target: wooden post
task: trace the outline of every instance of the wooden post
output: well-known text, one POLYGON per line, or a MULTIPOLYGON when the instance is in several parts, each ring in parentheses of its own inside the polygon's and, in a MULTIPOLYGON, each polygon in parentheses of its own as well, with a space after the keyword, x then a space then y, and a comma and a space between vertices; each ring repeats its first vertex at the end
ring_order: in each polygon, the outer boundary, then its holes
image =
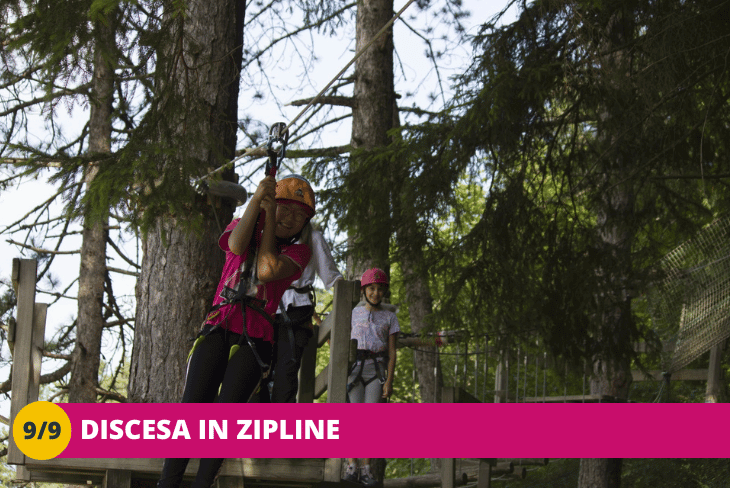
POLYGON ((442 488, 454 488, 455 484, 455 459, 449 458, 441 460, 441 474, 442 488))
POLYGON ((125 470, 109 469, 106 470, 103 484, 103 488, 131 488, 131 471, 125 470))
POLYGON ((243 476, 239 477, 227 476, 219 476, 213 486, 216 488, 245 488, 245 482, 243 476))
POLYGON ((335 284, 334 300, 332 313, 333 319, 330 340, 330 357, 328 375, 327 399, 328 403, 346 403, 346 388, 351 322, 353 303, 358 301, 358 282, 338 280, 335 284))
POLYGON ((481 403, 479 400, 463 389, 459 387, 444 387, 442 390, 442 403, 481 403))
POLYGON ((497 366, 495 372, 495 390, 494 403, 503 403, 508 402, 507 393, 508 386, 507 383, 508 379, 506 366, 504 357, 502 357, 497 366))
POLYGON ((706 388, 705 403, 719 403, 724 401, 724 385, 721 364, 721 359, 724 346, 724 340, 723 342, 712 347, 710 351, 710 359, 708 371, 706 388))
POLYGON ((31 355, 31 373, 30 382, 28 390, 28 404, 38 400, 40 388, 40 381, 45 331, 46 320, 48 304, 42 303, 35 303, 34 308, 31 355))
POLYGON ((297 399, 297 403, 312 403, 314 399, 316 363, 317 351, 317 340, 319 333, 319 326, 314 324, 313 334, 303 352, 299 377, 299 385, 297 399))
MULTIPOLYGON (((330 337, 330 359, 327 374, 327 403, 345 403, 347 399, 346 385, 347 381, 351 323, 353 304, 359 300, 359 282, 338 280, 335 284, 330 337)), ((341 478, 342 458, 332 458, 325 461, 324 481, 339 482, 341 478)))
MULTIPOLYGON (((13 440, 12 429, 12 424, 16 416, 23 407, 28 404, 30 393, 33 389, 34 368, 31 363, 32 359, 33 339, 35 299, 37 264, 35 259, 13 259, 12 279, 17 295, 17 315, 13 356, 12 389, 11 402, 10 433, 7 460, 7 464, 25 465, 26 457, 17 447, 13 440)), ((37 372, 40 373, 40 365, 37 372)))
POLYGON ((497 460, 493 459, 480 459, 479 462, 477 480, 477 488, 490 488, 491 484, 491 473, 492 465, 497 460))

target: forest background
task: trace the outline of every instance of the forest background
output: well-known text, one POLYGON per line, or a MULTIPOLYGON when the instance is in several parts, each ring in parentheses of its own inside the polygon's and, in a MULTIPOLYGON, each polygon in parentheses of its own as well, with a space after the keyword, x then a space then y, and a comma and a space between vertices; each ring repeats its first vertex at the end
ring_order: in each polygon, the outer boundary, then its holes
MULTIPOLYGON (((510 12, 493 18, 485 2, 418 1, 295 126, 286 164, 315 180, 323 211, 318 218, 350 279, 372 264, 388 269, 394 282, 392 297, 405 330, 428 340, 437 331, 459 331, 460 342, 450 355, 429 346, 400 353, 396 401, 438 401, 442 385, 457 383, 485 399, 494 397, 495 357, 478 365, 476 352, 487 343, 497 355, 531 350, 548 353, 559 366, 550 375, 549 389, 578 388, 586 372, 590 392, 650 402, 660 386, 639 387, 631 382, 631 369, 653 367, 661 361, 661 342, 677 330, 675 317, 652 317, 651 286, 659 281, 661 257, 727 211, 728 72, 730 38, 728 2, 514 2, 493 7, 510 12), (633 344, 649 343, 648 354, 636 354, 633 344)), ((234 210, 232 202, 199 189, 200 178, 236 157, 237 167, 217 174, 252 191, 261 174, 262 157, 244 150, 260 146, 270 123, 290 120, 356 50, 370 40, 395 10, 390 1, 333 2, 283 1, 242 3, 228 0, 175 2, 68 1, 59 9, 54 2, 3 1, 2 153, 3 234, 12 246, 0 268, 4 285, 2 361, 9 366, 6 331, 13 318, 14 297, 7 276, 12 255, 39 258, 39 290, 52 301, 43 373, 45 398, 67 401, 177 401, 185 353, 211 299, 221 263, 214 241, 234 210), (58 311, 69 296, 75 305, 58 311)), ((583 460, 571 471, 570 486, 610 486, 655 481, 659 475, 704 486, 713 470, 686 460, 653 464, 651 469, 619 460, 583 460)), ((672 401, 701 401, 704 393, 682 384, 672 401)), ((326 311, 329 295, 320 292, 320 311, 326 311)))

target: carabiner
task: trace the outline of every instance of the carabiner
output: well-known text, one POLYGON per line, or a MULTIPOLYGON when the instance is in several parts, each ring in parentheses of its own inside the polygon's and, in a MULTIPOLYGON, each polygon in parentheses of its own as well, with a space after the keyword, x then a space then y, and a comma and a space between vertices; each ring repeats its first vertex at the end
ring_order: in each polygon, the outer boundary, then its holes
POLYGON ((268 175, 275 176, 278 168, 278 161, 286 155, 286 146, 288 142, 289 132, 285 122, 279 122, 272 125, 269 131, 269 137, 267 145, 267 152, 269 159, 266 164, 265 174, 268 175))

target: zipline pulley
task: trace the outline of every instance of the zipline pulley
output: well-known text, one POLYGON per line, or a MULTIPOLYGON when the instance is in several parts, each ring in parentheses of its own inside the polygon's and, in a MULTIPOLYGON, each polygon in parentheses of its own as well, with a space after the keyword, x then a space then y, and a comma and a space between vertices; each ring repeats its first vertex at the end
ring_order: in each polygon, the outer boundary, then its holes
POLYGON ((265 172, 266 176, 276 176, 276 174, 280 160, 286 156, 286 146, 288 142, 289 135, 289 131, 285 122, 279 122, 272 125, 269 131, 269 136, 267 144, 267 152, 269 159, 266 164, 265 172))

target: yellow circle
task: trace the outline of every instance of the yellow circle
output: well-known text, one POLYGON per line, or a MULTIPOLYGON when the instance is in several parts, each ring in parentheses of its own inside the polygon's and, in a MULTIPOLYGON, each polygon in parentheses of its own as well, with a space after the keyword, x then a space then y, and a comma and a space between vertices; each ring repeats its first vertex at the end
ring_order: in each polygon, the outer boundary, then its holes
POLYGON ((38 460, 52 459, 62 453, 69 443, 71 438, 71 422, 64 410, 56 404, 45 401, 38 401, 25 406, 15 417, 12 428, 12 436, 17 446, 26 456, 38 460))

